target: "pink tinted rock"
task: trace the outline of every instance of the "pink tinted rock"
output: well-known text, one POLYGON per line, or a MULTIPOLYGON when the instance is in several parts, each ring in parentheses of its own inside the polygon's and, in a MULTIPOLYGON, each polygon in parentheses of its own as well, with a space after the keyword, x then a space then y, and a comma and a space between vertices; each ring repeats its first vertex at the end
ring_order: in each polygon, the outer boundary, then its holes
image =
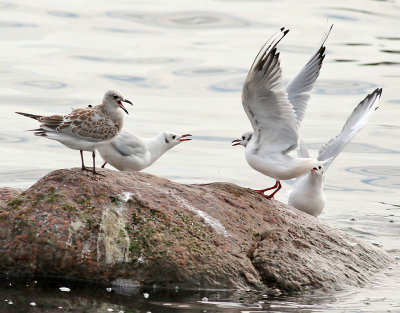
POLYGON ((283 291, 296 291, 311 288, 333 288, 339 285, 362 285, 370 282, 373 273, 385 267, 393 261, 384 251, 333 228, 313 217, 274 200, 267 200, 250 190, 228 183, 195 184, 189 185, 180 184, 140 172, 133 173, 104 170, 105 177, 95 176, 76 168, 59 170, 48 174, 24 192, 0 203, 0 270, 17 275, 54 275, 102 282, 131 281, 140 286, 156 285, 166 287, 201 288, 255 289, 278 288, 283 291))

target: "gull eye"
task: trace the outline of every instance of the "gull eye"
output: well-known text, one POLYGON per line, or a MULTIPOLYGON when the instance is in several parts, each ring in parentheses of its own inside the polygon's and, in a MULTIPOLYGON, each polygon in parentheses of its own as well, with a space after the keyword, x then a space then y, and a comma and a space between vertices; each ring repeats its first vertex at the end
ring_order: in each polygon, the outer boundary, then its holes
POLYGON ((245 136, 242 136, 242 140, 245 140, 245 136))
POLYGON ((173 134, 172 139, 175 139, 176 137, 176 135, 174 135, 173 134))
POLYGON ((115 99, 118 99, 118 95, 114 94, 112 97, 115 99))
POLYGON ((318 165, 318 169, 321 169, 323 167, 319 166, 318 165))

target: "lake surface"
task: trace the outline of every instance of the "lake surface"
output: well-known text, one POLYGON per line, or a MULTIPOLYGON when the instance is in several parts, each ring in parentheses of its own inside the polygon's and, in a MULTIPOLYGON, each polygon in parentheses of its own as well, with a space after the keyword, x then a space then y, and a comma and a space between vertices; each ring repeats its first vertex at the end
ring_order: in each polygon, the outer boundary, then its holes
MULTIPOLYGON (((194 140, 178 145, 145 172, 183 183, 205 183, 215 181, 227 181, 246 187, 259 189, 273 184, 273 180, 254 171, 247 165, 242 147, 232 147, 229 142, 251 128, 241 105, 240 93, 244 78, 258 50, 269 37, 283 25, 291 30, 279 46, 284 77, 288 81, 304 65, 332 23, 334 27, 327 43, 327 55, 302 126, 302 135, 314 157, 320 147, 340 131, 346 118, 360 101, 377 87, 384 88, 379 108, 368 123, 330 167, 326 183, 327 204, 321 218, 324 222, 383 248, 394 256, 400 255, 399 243, 400 229, 400 125, 400 35, 399 31, 400 1, 244 1, 193 1, 76 1, 0 1, 0 187, 27 188, 48 172, 56 169, 80 166, 79 153, 52 141, 36 137, 25 130, 37 127, 36 122, 13 113, 19 111, 40 114, 66 114, 73 108, 98 104, 107 89, 118 89, 134 104, 125 120, 125 129, 143 137, 149 137, 162 130, 193 134, 194 140)), ((60 291, 62 282, 1 280, 0 288, 0 312, 316 312, 400 312, 400 269, 395 266, 377 275, 374 285, 363 288, 352 288, 336 292, 304 294, 288 297, 265 298, 261 295, 236 296, 225 292, 199 292, 195 293, 150 291, 147 299, 141 294, 121 294, 98 286, 94 288, 71 283, 69 292, 60 291)), ((290 183, 286 183, 276 198, 286 203, 290 183)), ((86 162, 90 165, 90 153, 86 154, 86 162)))

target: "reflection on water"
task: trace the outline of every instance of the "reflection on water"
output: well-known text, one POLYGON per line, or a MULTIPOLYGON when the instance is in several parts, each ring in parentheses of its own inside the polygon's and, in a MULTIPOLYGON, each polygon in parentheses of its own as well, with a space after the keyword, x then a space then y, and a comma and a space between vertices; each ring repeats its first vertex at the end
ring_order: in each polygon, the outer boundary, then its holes
MULTIPOLYGON (((1 2, 0 43, 0 186, 27 188, 51 170, 78 166, 78 153, 49 140, 35 137, 25 130, 37 127, 36 122, 16 115, 15 110, 40 114, 66 114, 73 108, 99 103, 106 89, 116 88, 134 100, 133 114, 125 117, 124 128, 146 138, 161 130, 193 133, 191 145, 179 146, 149 168, 147 172, 180 182, 199 183, 214 181, 229 181, 245 187, 257 188, 271 181, 248 167, 242 149, 231 147, 231 140, 251 128, 242 108, 240 94, 248 68, 262 44, 282 25, 292 29, 280 44, 283 78, 291 78, 308 58, 330 23, 335 25, 327 42, 327 53, 320 77, 313 91, 302 129, 311 151, 316 153, 321 145, 336 134, 357 102, 377 87, 384 88, 380 108, 330 168, 326 183, 327 206, 321 217, 323 221, 388 250, 398 248, 400 213, 399 206, 400 186, 398 160, 400 81, 399 69, 400 55, 398 28, 399 7, 395 2, 369 1, 367 10, 363 1, 340 1, 334 4, 322 1, 225 1, 219 0, 189 1, 105 1, 63 2, 64 6, 57 9, 50 1, 32 2, 22 0, 17 3, 1 2)), ((315 293, 275 298, 250 293, 245 295, 200 292, 195 294, 150 292, 149 300, 139 294, 123 295, 96 288, 85 288, 71 285, 71 293, 61 293, 56 285, 49 283, 34 287, 31 282, 10 286, 0 285, 0 312, 43 312, 62 310, 80 312, 230 312, 347 312, 351 310, 367 312, 400 311, 398 295, 400 277, 399 270, 395 268, 379 277, 379 283, 366 288, 327 293, 315 293)), ((278 200, 288 201, 283 191, 277 195, 278 200)))

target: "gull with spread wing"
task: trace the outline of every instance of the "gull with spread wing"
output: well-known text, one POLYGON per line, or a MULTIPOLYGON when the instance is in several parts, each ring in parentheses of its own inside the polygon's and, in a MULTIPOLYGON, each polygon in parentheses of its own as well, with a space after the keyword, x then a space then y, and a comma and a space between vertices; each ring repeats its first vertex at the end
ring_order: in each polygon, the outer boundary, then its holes
POLYGON ((39 128, 33 130, 35 135, 44 137, 58 141, 71 149, 80 150, 82 170, 90 170, 85 167, 83 157, 83 151, 92 151, 93 165, 92 174, 98 174, 95 169, 95 149, 104 144, 111 142, 116 135, 121 131, 123 124, 123 113, 118 109, 123 109, 128 115, 128 112, 122 103, 123 101, 132 105, 130 101, 125 99, 119 91, 114 90, 110 90, 105 93, 102 104, 92 107, 75 109, 69 115, 58 115, 44 116, 20 112, 15 113, 37 120, 41 123, 39 128))
POLYGON ((97 149, 106 163, 102 164, 102 169, 108 163, 122 171, 139 171, 151 165, 166 152, 183 141, 191 140, 191 138, 187 138, 190 134, 179 135, 175 133, 166 131, 160 133, 153 137, 148 139, 144 139, 134 135, 126 131, 124 131, 117 136, 111 143, 102 146, 97 149))
POLYGON ((233 145, 244 145, 246 160, 251 167, 265 175, 276 179, 275 185, 266 189, 254 190, 268 199, 272 198, 281 187, 280 180, 284 180, 297 177, 309 171, 322 166, 323 162, 310 158, 292 158, 288 153, 298 148, 299 137, 298 130, 304 116, 308 101, 310 97, 309 93, 319 75, 321 66, 325 56, 325 48, 324 44, 332 28, 332 25, 318 49, 304 67, 289 83, 284 90, 282 83, 280 61, 276 46, 289 31, 284 27, 263 46, 252 65, 244 83, 242 94, 242 103, 245 111, 252 125, 254 131, 245 133, 241 138, 233 141, 233 145), (265 191, 276 189, 269 195, 264 195, 265 191))
MULTIPOLYGON (((318 158, 321 161, 327 161, 323 166, 318 166, 316 170, 310 171, 296 179, 292 190, 289 191, 288 203, 296 208, 316 217, 321 214, 325 205, 326 199, 323 191, 326 172, 332 162, 367 122, 371 115, 378 107, 378 103, 382 93, 382 89, 378 88, 366 97, 366 98, 360 102, 348 118, 345 123, 340 133, 326 144, 320 148, 318 158)), ((305 145, 302 141, 298 153, 299 157, 309 158, 309 154, 305 145)))

